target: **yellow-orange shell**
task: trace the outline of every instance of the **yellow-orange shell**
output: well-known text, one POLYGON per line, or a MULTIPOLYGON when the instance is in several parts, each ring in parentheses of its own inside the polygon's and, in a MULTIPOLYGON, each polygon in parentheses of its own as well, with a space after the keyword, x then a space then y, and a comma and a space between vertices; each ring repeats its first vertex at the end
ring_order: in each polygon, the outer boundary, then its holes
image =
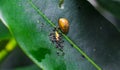
POLYGON ((61 18, 58 20, 58 24, 61 31, 65 34, 67 34, 69 30, 69 23, 67 19, 65 18, 61 18))

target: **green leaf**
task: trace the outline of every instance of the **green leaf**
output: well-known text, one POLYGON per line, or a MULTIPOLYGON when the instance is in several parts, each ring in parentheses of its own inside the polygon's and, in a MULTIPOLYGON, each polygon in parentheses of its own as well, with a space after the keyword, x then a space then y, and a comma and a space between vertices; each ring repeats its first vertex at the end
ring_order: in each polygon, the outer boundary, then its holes
POLYGON ((3 23, 0 19, 0 40, 7 39, 8 39, 12 36, 11 35, 8 29, 3 23))
POLYGON ((31 0, 8 0, 10 1, 5 0, 1 0, 0 3, 0 10, 4 17, 3 18, 6 22, 11 32, 24 52, 40 67, 44 70, 98 70, 96 69, 102 70, 96 65, 98 65, 104 70, 108 70, 119 69, 120 61, 119 63, 120 57, 119 58, 120 45, 120 34, 114 26, 96 11, 87 1, 83 0, 65 0, 62 5, 60 9, 60 2, 57 0, 32 0, 32 3, 31 0), (63 51, 65 54, 64 56, 60 55, 57 55, 56 51, 59 51, 55 48, 55 44, 52 43, 49 38, 49 34, 53 32, 54 27, 58 25, 58 20, 60 17, 64 17, 68 19, 70 23, 70 28, 69 32, 67 36, 63 34, 63 38, 65 42, 63 43, 64 47, 63 51), (79 49, 81 48, 84 52, 83 52, 79 49), (86 56, 88 55, 89 57, 86 56), (112 63, 112 68, 111 66, 112 63))
POLYGON ((118 0, 108 0, 110 1, 106 0, 96 0, 99 5, 103 8, 110 12, 115 16, 120 19, 120 7, 119 9, 120 5, 120 1, 118 0))
POLYGON ((40 69, 35 65, 30 65, 28 66, 23 67, 19 68, 14 69, 16 70, 42 70, 40 69))
POLYGON ((0 43, 0 62, 12 51, 13 51, 17 44, 15 40, 16 39, 11 38, 9 42, 8 42, 5 40, 1 42, 0 43), (3 47, 4 47, 4 48, 3 49, 3 47))

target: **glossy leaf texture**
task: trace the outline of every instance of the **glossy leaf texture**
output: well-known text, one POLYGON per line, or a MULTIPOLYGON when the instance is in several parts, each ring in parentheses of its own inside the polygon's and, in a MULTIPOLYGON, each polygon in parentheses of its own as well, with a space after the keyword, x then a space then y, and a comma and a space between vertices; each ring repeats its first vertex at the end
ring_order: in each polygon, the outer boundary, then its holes
POLYGON ((68 19, 70 23, 70 27, 69 32, 67 36, 93 60, 104 70, 118 70, 120 67, 119 68, 120 62, 120 46, 120 34, 114 26, 96 11, 87 1, 83 0, 65 0, 63 4, 63 8, 59 8, 59 0, 10 0, 0 0, 0 8, 2 15, 2 16, 9 28, 11 32, 17 41, 23 51, 40 67, 44 70, 97 70, 89 61, 85 59, 83 55, 74 48, 67 40, 63 38, 64 40, 64 50, 65 56, 57 55, 57 49, 55 48, 55 44, 52 43, 49 38, 49 34, 53 32, 54 27, 51 26, 49 22, 50 21, 53 22, 57 27, 58 23, 58 19, 61 17, 64 17, 68 19), (45 20, 38 12, 38 11, 34 9, 32 5, 31 6, 30 1, 34 4, 36 8, 42 12, 49 20, 45 20))
POLYGON ((119 9, 120 5, 120 1, 118 0, 96 0, 99 5, 104 9, 108 11, 118 18, 120 19, 120 7, 119 9))
POLYGON ((8 29, 3 23, 0 19, 0 40, 8 39, 11 38, 11 35, 8 29))

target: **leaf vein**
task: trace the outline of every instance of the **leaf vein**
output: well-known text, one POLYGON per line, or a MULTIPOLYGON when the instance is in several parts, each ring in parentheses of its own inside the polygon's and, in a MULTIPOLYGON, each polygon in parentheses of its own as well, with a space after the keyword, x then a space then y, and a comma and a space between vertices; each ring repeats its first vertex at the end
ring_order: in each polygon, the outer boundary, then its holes
MULTIPOLYGON (((88 57, 86 53, 82 51, 83 50, 79 48, 69 37, 62 33, 62 34, 67 41, 72 45, 73 45, 74 49, 75 48, 87 59, 96 69, 101 70, 101 69, 89 56, 88 57)), ((29 3, 40 15, 41 16, 53 27, 57 27, 44 15, 41 11, 41 10, 36 7, 31 0, 28 0, 29 3)))

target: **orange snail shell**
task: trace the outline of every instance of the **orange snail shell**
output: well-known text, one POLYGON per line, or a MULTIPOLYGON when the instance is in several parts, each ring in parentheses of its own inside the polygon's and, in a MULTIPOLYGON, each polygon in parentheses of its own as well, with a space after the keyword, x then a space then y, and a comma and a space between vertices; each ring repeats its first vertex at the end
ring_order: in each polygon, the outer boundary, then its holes
POLYGON ((69 23, 67 19, 65 18, 61 18, 58 20, 58 24, 61 31, 65 34, 67 34, 69 30, 69 23))

